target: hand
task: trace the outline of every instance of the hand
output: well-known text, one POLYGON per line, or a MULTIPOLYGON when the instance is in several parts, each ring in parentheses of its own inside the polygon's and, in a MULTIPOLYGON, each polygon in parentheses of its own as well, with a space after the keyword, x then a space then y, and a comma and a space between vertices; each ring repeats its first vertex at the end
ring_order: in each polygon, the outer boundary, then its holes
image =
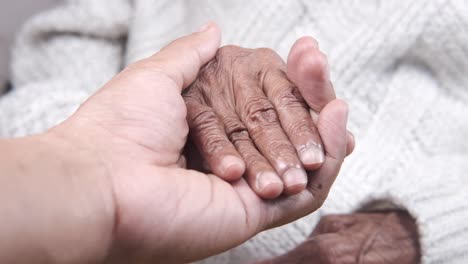
MULTIPOLYGON (((322 142, 314 122, 309 112, 309 101, 316 117, 326 104, 335 98, 334 91, 329 79, 326 57, 319 51, 317 43, 312 38, 304 38, 291 50, 290 59, 289 75, 300 84, 299 88, 288 79, 285 62, 271 49, 248 49, 235 46, 227 46, 219 49, 215 58, 202 68, 198 78, 191 87, 184 92, 184 97, 187 107, 190 132, 192 138, 213 173, 227 180, 238 180, 245 173, 249 185, 262 198, 277 198, 285 188, 286 194, 295 194, 303 191, 307 183, 307 176, 303 167, 308 170, 317 169, 322 164, 324 157, 322 142), (308 45, 306 58, 299 58, 299 54, 304 45, 308 45), (302 96, 301 91, 307 96, 307 103, 302 96), (302 63, 300 69, 297 63, 302 63)), ((354 143, 350 140, 351 149, 354 143)))
MULTIPOLYGON (((298 195, 281 197, 273 202, 267 202, 258 197, 243 179, 229 183, 218 177, 180 168, 181 153, 187 138, 186 107, 180 92, 194 81, 200 68, 214 57, 220 42, 220 31, 211 23, 204 31, 176 40, 154 56, 131 65, 85 102, 74 115, 39 138, 53 155, 53 160, 40 153, 34 157, 45 162, 27 171, 32 174, 28 179, 19 173, 22 184, 39 175, 50 184, 33 189, 51 197, 66 197, 66 199, 50 198, 41 203, 40 196, 32 196, 31 207, 41 205, 41 223, 55 223, 53 228, 64 232, 55 232, 58 238, 44 237, 48 244, 36 252, 43 252, 53 260, 47 263, 93 263, 106 260, 112 263, 171 263, 192 261, 218 253, 238 245, 263 230, 287 223, 312 212, 321 206, 338 173, 346 153, 346 134, 347 106, 343 101, 331 100, 321 111, 316 125, 326 151, 322 168, 310 174, 307 189, 298 195), (70 222, 57 221, 56 208, 65 208, 70 222), (48 163, 53 163, 60 171, 52 170, 48 163)), ((310 43, 302 41, 303 50, 298 49, 298 58, 307 58, 310 43)), ((302 67, 306 61, 298 59, 292 67, 302 67)))
POLYGON ((420 259, 420 253, 417 228, 415 221, 409 214, 403 211, 387 211, 389 212, 369 213, 356 213, 348 215, 332 215, 323 217, 311 235, 305 242, 286 254, 277 258, 260 263, 269 264, 279 263, 286 264, 314 263, 323 264, 327 263, 342 264, 349 263, 378 264, 391 263, 410 264, 419 263, 420 259))

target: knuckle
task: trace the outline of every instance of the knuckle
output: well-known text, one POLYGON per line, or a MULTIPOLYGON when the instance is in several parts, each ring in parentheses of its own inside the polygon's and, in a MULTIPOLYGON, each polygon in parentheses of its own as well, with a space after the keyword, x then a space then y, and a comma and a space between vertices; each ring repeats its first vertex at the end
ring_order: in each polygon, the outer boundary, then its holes
POLYGON ((224 64, 220 63, 217 57, 215 57, 200 69, 198 76, 198 79, 201 84, 209 84, 213 82, 219 74, 221 66, 224 64))
POLYGON ((186 89, 182 91, 182 96, 187 106, 189 112, 191 109, 196 108, 195 105, 205 104, 204 100, 203 100, 205 96, 205 92, 199 84, 198 80, 195 82, 190 86, 186 89))
POLYGON ((272 139, 267 141, 270 142, 268 146, 268 152, 269 156, 274 157, 274 161, 272 161, 276 166, 274 167, 283 169, 294 167, 299 167, 295 159, 296 155, 296 150, 289 141, 281 139, 272 139))
POLYGON ((312 128, 313 124, 312 123, 312 119, 308 120, 308 117, 296 117, 294 121, 290 123, 285 126, 285 130, 289 132, 289 134, 295 135, 297 136, 301 136, 305 135, 309 136, 314 133, 313 132, 312 128))
POLYGON ((224 149, 226 145, 226 141, 223 139, 219 137, 208 137, 210 136, 204 138, 207 140, 205 140, 200 144, 202 144, 202 148, 206 154, 207 153, 213 156, 213 153, 218 153, 224 149))
POLYGON ((209 130, 216 126, 217 121, 218 123, 218 118, 216 114, 210 109, 195 109, 195 111, 191 112, 189 117, 190 121, 189 124, 191 129, 195 129, 199 131, 209 130))
POLYGON ((261 47, 263 48, 259 48, 255 49, 255 51, 258 55, 263 56, 276 56, 274 57, 278 56, 276 52, 272 49, 270 48, 261 47))
POLYGON ((216 153, 222 150, 226 146, 227 142, 225 138, 223 137, 222 132, 219 128, 218 119, 217 115, 210 109, 205 109, 200 111, 194 116, 190 125, 190 128, 194 130, 192 137, 194 137, 195 141, 198 142, 205 153, 216 153))
POLYGON ((219 61, 226 61, 231 62, 240 58, 246 57, 252 54, 252 50, 251 49, 243 48, 238 46, 232 45, 227 45, 222 47, 217 51, 216 58, 219 61))
POLYGON ((238 132, 246 131, 246 128, 244 124, 235 116, 227 116, 222 119, 226 133, 229 139, 231 140, 232 135, 237 133, 238 132))
POLYGON ((257 153, 258 152, 251 150, 253 151, 246 151, 241 155, 243 155, 243 159, 247 162, 246 163, 251 165, 254 164, 259 167, 263 167, 258 165, 265 163, 263 162, 265 162, 264 158, 257 153))
MULTIPOLYGON (((245 144, 250 144, 251 142, 248 132, 245 130, 240 130, 238 131, 234 131, 234 132, 230 134, 229 138, 231 142, 237 146, 241 147, 242 144, 247 143, 245 144)), ((241 150, 240 152, 242 152, 241 150)))
POLYGON ((246 120, 251 123, 261 125, 266 125, 279 121, 275 110, 272 104, 265 98, 254 98, 249 100, 245 104, 245 110, 246 120))
POLYGON ((227 45, 218 49, 218 54, 219 56, 223 56, 231 54, 243 49, 243 48, 240 47, 235 45, 227 45))
POLYGON ((277 88, 278 92, 276 96, 278 104, 285 107, 295 107, 306 108, 306 104, 297 87, 291 84, 287 84, 289 85, 282 87, 278 89, 277 88))
POLYGON ((270 168, 271 170, 271 167, 267 160, 252 146, 253 147, 245 148, 244 151, 240 151, 240 153, 247 166, 247 170, 252 172, 254 170, 260 168, 264 168, 262 169, 270 168))
POLYGON ((284 62, 282 58, 273 50, 269 48, 258 48, 254 50, 256 58, 263 62, 262 66, 263 65, 266 68, 272 68, 271 66, 273 65, 282 67, 284 66, 284 62))

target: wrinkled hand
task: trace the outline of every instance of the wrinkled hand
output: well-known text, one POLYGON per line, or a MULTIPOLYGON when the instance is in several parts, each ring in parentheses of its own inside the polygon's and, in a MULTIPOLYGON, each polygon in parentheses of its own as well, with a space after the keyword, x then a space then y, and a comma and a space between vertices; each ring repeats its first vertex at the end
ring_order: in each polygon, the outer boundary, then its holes
POLYGON ((274 51, 265 48, 257 49, 248 49, 235 46, 227 46, 219 49, 215 58, 202 68, 198 78, 191 87, 184 92, 188 115, 187 119, 190 129, 191 136, 212 172, 226 180, 238 180, 244 172, 249 185, 262 198, 277 198, 284 189, 287 194, 296 194, 305 189, 307 182, 307 175, 304 169, 311 170, 319 168, 324 160, 324 152, 320 135, 310 114, 308 102, 317 115, 327 103, 335 98, 334 91, 329 79, 326 57, 319 50, 315 41, 310 38, 304 38, 291 50, 288 73, 284 62, 274 51), (308 47, 306 57, 300 57, 304 45, 308 47), (308 101, 304 100, 301 92, 305 94, 308 101), (291 82, 288 77, 297 82, 291 82))
MULTIPOLYGON (((219 253, 240 244, 259 232, 291 221, 315 211, 322 205, 346 155, 346 126, 348 109, 344 102, 330 98, 322 107, 316 125, 326 151, 321 168, 309 174, 307 189, 298 195, 281 197, 272 202, 261 200, 244 179, 229 183, 216 176, 180 168, 181 159, 188 132, 186 105, 180 92, 194 81, 200 68, 214 57, 220 42, 220 31, 215 25, 211 25, 205 31, 178 39, 153 56, 131 65, 85 102, 73 116, 47 133, 48 138, 58 138, 71 146, 59 153, 86 153, 89 160, 97 161, 102 168, 99 175, 92 175, 94 184, 81 187, 79 174, 74 176, 75 185, 93 194, 88 197, 112 197, 111 201, 98 199, 85 205, 95 207, 99 231, 93 232, 94 237, 88 239, 97 242, 108 251, 98 251, 89 244, 82 245, 95 256, 106 257, 110 263, 172 263, 188 262, 219 253), (108 208, 105 213, 97 208, 108 208)), ((300 82, 308 79, 307 74, 297 70, 301 68, 313 47, 308 39, 297 42, 294 49, 297 58, 291 66, 300 82)), ((94 263, 88 259, 80 262, 94 263)))
POLYGON ((310 263, 325 264, 352 264, 356 263, 369 264, 381 264, 388 263, 411 264, 419 263, 420 255, 417 227, 415 221, 408 213, 401 211, 390 211, 375 213, 358 213, 347 215, 332 215, 323 217, 309 238, 295 249, 280 257, 260 263, 302 264, 310 263))

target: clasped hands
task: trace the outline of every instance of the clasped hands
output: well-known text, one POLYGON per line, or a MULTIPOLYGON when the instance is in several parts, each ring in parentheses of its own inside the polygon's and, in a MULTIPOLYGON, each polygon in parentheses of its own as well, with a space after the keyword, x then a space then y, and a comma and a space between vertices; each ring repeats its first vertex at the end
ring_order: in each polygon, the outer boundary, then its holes
MULTIPOLYGON (((50 247, 48 253, 51 259, 65 262, 152 263, 183 263, 214 255, 240 244, 261 231, 293 221, 318 209, 326 198, 346 155, 352 151, 354 144, 353 139, 346 130, 348 108, 344 102, 336 99, 328 74, 326 59, 312 38, 303 38, 297 41, 292 48, 286 65, 274 51, 263 49, 247 49, 231 46, 220 49, 220 32, 216 25, 208 24, 203 31, 178 39, 153 56, 130 65, 85 102, 74 115, 40 137, 40 141, 54 148, 64 172, 56 177, 67 182, 72 173, 73 184, 86 191, 86 198, 79 192, 69 192, 69 199, 75 202, 72 211, 78 215, 85 211, 90 217, 80 225, 56 226, 56 230, 73 230, 77 241, 72 248, 50 247), (201 155, 191 151, 183 153, 189 132, 201 155), (202 159, 210 173, 186 169, 185 164, 198 165, 202 159)), ((59 235, 43 238, 47 244, 60 244, 63 238, 59 235)))

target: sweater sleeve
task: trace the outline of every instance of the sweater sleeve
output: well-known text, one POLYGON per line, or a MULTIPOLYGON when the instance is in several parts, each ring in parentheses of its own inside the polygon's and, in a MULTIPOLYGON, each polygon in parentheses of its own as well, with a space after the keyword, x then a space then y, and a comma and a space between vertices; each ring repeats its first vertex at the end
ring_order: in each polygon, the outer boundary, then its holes
POLYGON ((13 90, 0 99, 0 137, 22 136, 44 131, 71 115, 86 98, 120 70, 122 66, 124 49, 132 7, 130 0, 99 1, 85 0, 68 0, 63 2, 55 8, 39 14, 28 21, 18 35, 12 54, 12 76, 13 90))
MULTIPOLYGON (((374 201, 385 200, 406 210, 417 220, 423 263, 468 263, 468 142, 466 138, 468 134, 468 50, 466 46, 468 35, 466 28, 468 24, 466 0, 434 1, 429 6, 427 1, 415 1, 408 10, 415 16, 404 15, 392 6, 387 13, 395 15, 397 23, 373 23, 348 43, 344 43, 342 47, 349 54, 359 54, 355 56, 339 57, 340 52, 334 55, 335 62, 340 65, 338 72, 342 77, 338 85, 347 96, 354 99, 351 109, 351 116, 361 129, 356 137, 357 145, 355 152, 348 158, 323 208, 323 213, 350 213, 374 201), (347 70, 346 65, 359 65, 351 70, 347 70), (368 106, 369 111, 362 110, 368 106), (367 44, 372 40, 372 46, 367 44)), ((390 20, 389 16, 380 16, 384 20, 390 20)))
MULTIPOLYGON (((349 213, 375 201, 387 201, 407 211, 416 219, 419 231, 423 263, 465 263, 468 259, 468 163, 468 144, 465 139, 468 134, 468 123, 466 117, 468 110, 468 102, 447 92, 447 88, 440 84, 448 82, 435 82, 433 73, 419 64, 405 63, 399 65, 390 84, 390 95, 382 102, 381 111, 376 113, 375 122, 369 127, 365 137, 357 141, 356 151, 345 162, 342 173, 338 178, 323 208, 323 213, 349 213)), ((455 61, 446 57, 447 63, 455 61)), ((442 64, 445 62, 441 59, 436 62, 442 64)), ((454 75, 446 78, 455 79, 454 75)))

